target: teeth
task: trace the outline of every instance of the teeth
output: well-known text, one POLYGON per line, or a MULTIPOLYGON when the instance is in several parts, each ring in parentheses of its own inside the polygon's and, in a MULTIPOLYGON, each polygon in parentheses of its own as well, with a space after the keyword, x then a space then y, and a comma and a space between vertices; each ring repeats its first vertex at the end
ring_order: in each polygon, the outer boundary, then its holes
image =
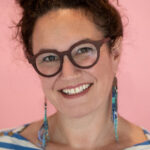
POLYGON ((90 86, 90 84, 85 84, 83 85, 75 88, 69 89, 63 89, 62 92, 66 94, 71 95, 77 94, 82 92, 90 86))

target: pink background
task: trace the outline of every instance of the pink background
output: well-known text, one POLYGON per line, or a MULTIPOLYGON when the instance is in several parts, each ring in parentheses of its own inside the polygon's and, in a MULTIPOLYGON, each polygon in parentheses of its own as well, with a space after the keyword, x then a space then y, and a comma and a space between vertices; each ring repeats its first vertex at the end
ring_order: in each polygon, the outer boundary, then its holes
MULTIPOLYGON (((23 56, 22 47, 14 40, 12 38, 15 32, 15 30, 9 26, 13 26, 12 22, 18 19, 20 12, 18 7, 14 4, 14 0, 0 0, 0 129, 5 128, 14 127, 40 119, 43 117, 43 103, 44 95, 41 89, 40 82, 37 75, 34 71, 32 67, 27 63, 23 56)), ((122 116, 136 124, 150 130, 150 72, 150 36, 150 1, 148 0, 140 1, 142 0, 121 0, 121 5, 119 9, 121 9, 122 15, 128 17, 129 21, 128 25, 125 25, 125 35, 123 45, 123 52, 118 74, 117 75, 119 79, 119 95, 118 99, 119 103, 119 111, 122 116)), ((49 103, 48 112, 49 114, 53 113, 55 110, 49 103)), ((127 24, 127 18, 123 17, 124 23, 127 24)))

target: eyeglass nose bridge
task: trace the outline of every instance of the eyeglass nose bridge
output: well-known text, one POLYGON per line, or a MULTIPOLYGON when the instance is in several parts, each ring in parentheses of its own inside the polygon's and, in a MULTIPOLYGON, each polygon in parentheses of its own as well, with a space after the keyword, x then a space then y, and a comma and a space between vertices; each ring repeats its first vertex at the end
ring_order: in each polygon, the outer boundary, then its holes
POLYGON ((63 67, 64 63, 64 56, 67 56, 69 60, 73 66, 73 67, 77 68, 75 67, 80 68, 74 61, 71 55, 72 49, 71 49, 61 52, 60 56, 61 62, 60 68, 58 72, 61 72, 62 71, 64 66, 63 67))
POLYGON ((63 51, 61 54, 61 59, 62 63, 61 64, 61 68, 63 66, 64 58, 64 56, 67 56, 70 62, 75 66, 77 65, 75 64, 71 55, 71 49, 69 50, 63 51))

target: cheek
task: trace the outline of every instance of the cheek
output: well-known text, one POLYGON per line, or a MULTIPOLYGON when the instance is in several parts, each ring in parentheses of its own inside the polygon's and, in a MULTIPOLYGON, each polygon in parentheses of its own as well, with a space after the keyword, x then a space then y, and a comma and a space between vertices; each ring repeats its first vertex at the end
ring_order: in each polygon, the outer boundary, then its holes
POLYGON ((57 94, 55 90, 54 91, 54 87, 55 79, 53 78, 40 78, 42 86, 42 89, 47 100, 50 101, 51 105, 52 103, 57 109, 56 105, 57 107, 57 94))
POLYGON ((102 82, 105 78, 109 79, 112 75, 113 77, 112 64, 110 58, 105 53, 103 56, 102 54, 98 62, 94 67, 90 69, 91 75, 92 73, 94 77, 95 75, 96 80, 100 81, 102 82))
POLYGON ((102 55, 104 56, 101 56, 98 62, 95 67, 91 68, 91 75, 92 73, 96 81, 96 89, 95 89, 96 91, 95 92, 100 94, 102 98, 103 97, 107 97, 111 88, 112 84, 112 83, 114 76, 112 68, 112 64, 111 61, 107 55, 102 55))
POLYGON ((54 88, 53 89, 54 82, 54 78, 50 78, 40 77, 40 79, 43 91, 46 97, 48 96, 49 98, 50 94, 52 94, 52 92, 54 88))

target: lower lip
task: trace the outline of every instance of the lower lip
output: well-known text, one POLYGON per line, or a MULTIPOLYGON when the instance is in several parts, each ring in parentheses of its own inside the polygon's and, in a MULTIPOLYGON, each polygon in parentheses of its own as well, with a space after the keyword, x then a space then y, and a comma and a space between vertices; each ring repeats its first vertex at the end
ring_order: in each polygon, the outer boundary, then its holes
POLYGON ((90 89, 92 85, 92 83, 89 87, 80 93, 72 95, 68 95, 61 92, 61 93, 63 96, 64 97, 68 99, 71 99, 79 97, 85 95, 87 92, 88 94, 88 92, 90 89))

